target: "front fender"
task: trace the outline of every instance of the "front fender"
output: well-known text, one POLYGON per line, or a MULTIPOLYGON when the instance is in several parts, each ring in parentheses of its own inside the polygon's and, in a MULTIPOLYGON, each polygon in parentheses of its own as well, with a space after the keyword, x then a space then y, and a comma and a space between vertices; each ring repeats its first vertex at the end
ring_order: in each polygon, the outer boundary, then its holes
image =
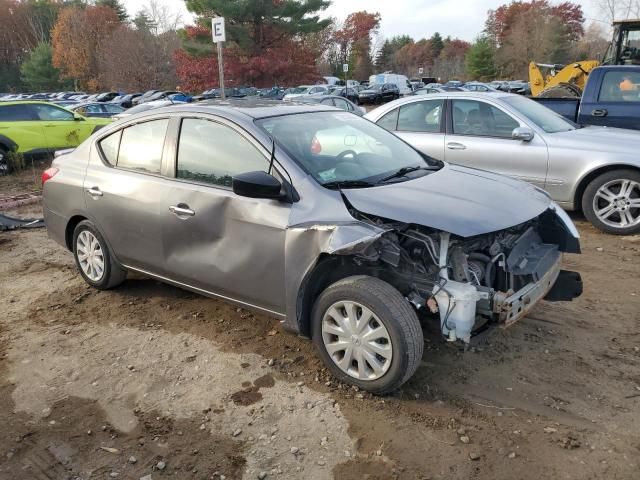
POLYGON ((366 248, 376 241, 389 230, 355 220, 350 222, 337 222, 333 223, 325 222, 296 224, 289 227, 286 232, 285 243, 285 263, 286 317, 284 323, 285 328, 298 332, 302 331, 298 305, 307 280, 323 254, 336 255, 351 255, 363 252, 366 248))

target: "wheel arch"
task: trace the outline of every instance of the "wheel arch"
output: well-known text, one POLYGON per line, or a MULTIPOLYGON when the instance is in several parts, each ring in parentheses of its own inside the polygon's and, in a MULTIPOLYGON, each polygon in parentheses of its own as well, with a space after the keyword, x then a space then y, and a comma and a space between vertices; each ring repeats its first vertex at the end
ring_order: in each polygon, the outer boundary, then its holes
POLYGON ((313 307, 317 298, 328 286, 344 278, 355 275, 366 275, 380 278, 393 285, 388 279, 383 278, 372 269, 363 265, 359 265, 352 261, 352 256, 339 255, 322 254, 316 263, 304 278, 298 293, 296 304, 296 314, 298 326, 298 333, 303 336, 311 338, 311 315, 313 307))
POLYGON ((587 186, 596 178, 602 174, 617 170, 633 170, 640 173, 640 166, 629 164, 618 164, 604 165, 599 167, 589 172, 580 179, 576 188, 573 201, 574 210, 581 210, 582 206, 582 199, 587 186))
POLYGON ((68 220, 65 230, 65 243, 69 251, 73 251, 73 236, 75 229, 79 223, 85 220, 89 220, 87 218, 81 215, 74 215, 68 220))

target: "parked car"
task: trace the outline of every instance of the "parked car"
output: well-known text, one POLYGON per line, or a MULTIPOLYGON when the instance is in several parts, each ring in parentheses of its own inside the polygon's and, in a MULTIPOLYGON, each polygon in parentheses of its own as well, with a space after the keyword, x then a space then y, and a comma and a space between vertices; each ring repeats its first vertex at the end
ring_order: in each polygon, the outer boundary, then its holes
POLYGON ((260 97, 265 99, 278 100, 282 100, 285 94, 286 90, 286 89, 278 87, 276 87, 269 89, 264 89, 267 90, 259 94, 260 97))
POLYGON ((331 92, 331 94, 343 97, 356 104, 359 102, 359 97, 358 99, 359 92, 356 88, 348 87, 335 87, 331 92))
POLYGON ((462 90, 479 92, 483 92, 498 91, 498 90, 487 84, 480 82, 467 82, 464 86, 459 89, 462 90))
POLYGON ((508 82, 508 92, 523 95, 531 95, 531 89, 529 83, 521 80, 517 80, 519 81, 514 81, 508 82))
POLYGON ((334 106, 341 109, 355 114, 362 117, 366 112, 365 108, 360 107, 354 103, 343 97, 338 95, 324 95, 322 96, 307 96, 294 100, 303 103, 318 104, 330 106, 334 106))
POLYGON ((393 84, 397 89, 400 95, 405 95, 410 94, 413 90, 408 78, 404 75, 395 74, 391 73, 385 73, 383 74, 377 74, 369 76, 369 86, 376 84, 393 84))
POLYGON ((362 90, 358 93, 358 103, 363 104, 370 103, 375 104, 379 104, 400 98, 400 92, 396 84, 384 83, 386 84, 370 84, 366 89, 362 90))
POLYGON ((329 94, 329 85, 313 85, 311 86, 301 86, 289 93, 287 93, 283 96, 283 100, 286 101, 309 95, 324 95, 329 94))
POLYGON ((179 102, 165 99, 163 100, 151 101, 140 104, 123 111, 117 114, 113 115, 112 120, 118 120, 143 112, 163 107, 174 105, 179 105, 185 102, 179 102))
POLYGON ((640 130, 640 67, 628 65, 626 66, 608 66, 598 67, 590 72, 582 97, 554 98, 547 98, 535 97, 534 100, 551 109, 568 119, 582 125, 596 125, 640 130))
POLYGON ((465 91, 465 89, 458 87, 452 87, 443 86, 439 87, 427 87, 417 90, 409 95, 423 95, 435 93, 451 92, 456 91, 465 91))
POLYGON ((478 170, 451 165, 425 157, 392 134, 366 120, 334 108, 290 102, 238 101, 176 106, 152 111, 111 125, 73 151, 57 158, 43 176, 44 216, 49 236, 72 251, 80 274, 89 285, 102 290, 118 286, 131 270, 202 294, 228 301, 281 319, 285 328, 312 338, 320 357, 338 379, 379 395, 395 390, 411 377, 421 362, 424 340, 416 310, 427 312, 426 299, 437 302, 439 313, 427 314, 449 340, 468 343, 476 324, 510 325, 527 314, 540 299, 567 300, 580 294, 579 275, 561 270, 561 252, 579 252, 578 234, 570 219, 545 193, 525 183, 478 170))
POLYGON ((141 95, 137 97, 132 100, 132 106, 135 106, 139 104, 143 103, 149 100, 149 97, 157 93, 159 91, 157 90, 148 90, 141 95))
POLYGON ((26 154, 50 153, 56 150, 77 146, 90 135, 111 121, 101 119, 90 119, 48 102, 30 101, 20 101, 16 102, 0 102, 0 163, 6 170, 6 159, 7 153, 13 151, 26 154))
POLYGON ((120 95, 120 93, 118 92, 105 92, 98 94, 95 99, 95 101, 100 102, 109 102, 112 100, 116 97, 120 95))
POLYGON ((435 94, 424 98, 412 97, 389 104, 368 113, 366 117, 393 132, 427 155, 456 164, 487 170, 527 181, 547 191, 554 200, 567 210, 581 209, 590 222, 603 231, 616 234, 632 234, 640 232, 640 139, 636 131, 591 126, 580 128, 535 101, 519 95, 500 93, 451 92, 446 94, 435 94), (452 121, 443 122, 445 108, 452 121))
POLYGON ((66 108, 68 108, 75 105, 79 105, 77 104, 81 103, 75 100, 55 100, 50 102, 53 104, 66 108))
POLYGON ((443 85, 446 87, 453 87, 460 88, 464 86, 465 84, 464 82, 457 80, 449 80, 443 85))
POLYGON ((115 115, 122 113, 126 109, 116 104, 101 102, 96 102, 92 103, 82 103, 67 107, 72 111, 87 117, 109 118, 115 115))
POLYGON ((500 91, 509 92, 509 82, 505 81, 495 80, 489 83, 489 85, 493 88, 500 91))
POLYGON ((124 108, 131 108, 133 105, 133 100, 143 95, 140 93, 133 93, 131 94, 126 94, 116 97, 110 102, 118 105, 124 108))

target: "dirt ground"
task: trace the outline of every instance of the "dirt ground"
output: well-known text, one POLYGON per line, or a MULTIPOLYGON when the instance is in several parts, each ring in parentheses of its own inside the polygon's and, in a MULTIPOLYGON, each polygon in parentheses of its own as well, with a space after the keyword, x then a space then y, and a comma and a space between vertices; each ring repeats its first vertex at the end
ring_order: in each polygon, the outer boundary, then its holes
MULTIPOLYGON (((75 270, 71 254, 47 238, 45 229, 0 233, 0 479, 254 479, 258 478, 305 479, 640 479, 640 236, 618 237, 601 234, 577 216, 584 254, 565 257, 566 267, 581 272, 586 287, 583 296, 571 303, 542 303, 526 318, 507 330, 490 330, 474 338, 472 350, 465 352, 444 343, 434 331, 426 331, 423 362, 413 379, 392 397, 374 397, 335 382, 316 358, 310 342, 283 331, 276 320, 134 275, 115 291, 102 292, 87 288, 75 270)), ((34 182, 25 173, 23 186, 0 178, 0 194, 23 192, 34 182)), ((11 212, 28 216, 38 214, 38 204, 11 212)))

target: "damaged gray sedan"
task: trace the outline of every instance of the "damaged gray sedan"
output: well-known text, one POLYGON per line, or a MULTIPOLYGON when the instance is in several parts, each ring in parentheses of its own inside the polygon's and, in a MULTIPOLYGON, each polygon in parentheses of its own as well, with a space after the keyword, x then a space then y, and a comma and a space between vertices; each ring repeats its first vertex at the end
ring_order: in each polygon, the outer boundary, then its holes
POLYGON ((59 156, 43 175, 45 219, 50 236, 72 251, 81 276, 91 285, 103 290, 120 285, 131 270, 202 294, 232 302, 280 318, 286 328, 312 339, 322 359, 337 378, 379 395, 395 390, 415 373, 423 352, 422 322, 436 322, 446 340, 468 345, 477 328, 490 324, 508 326, 524 316, 540 299, 571 300, 582 292, 579 274, 561 270, 562 252, 579 252, 579 236, 570 219, 544 192, 525 183, 478 170, 450 165, 427 157, 387 131, 369 121, 331 107, 289 104, 205 103, 182 105, 141 114, 104 127, 73 151, 59 156))

